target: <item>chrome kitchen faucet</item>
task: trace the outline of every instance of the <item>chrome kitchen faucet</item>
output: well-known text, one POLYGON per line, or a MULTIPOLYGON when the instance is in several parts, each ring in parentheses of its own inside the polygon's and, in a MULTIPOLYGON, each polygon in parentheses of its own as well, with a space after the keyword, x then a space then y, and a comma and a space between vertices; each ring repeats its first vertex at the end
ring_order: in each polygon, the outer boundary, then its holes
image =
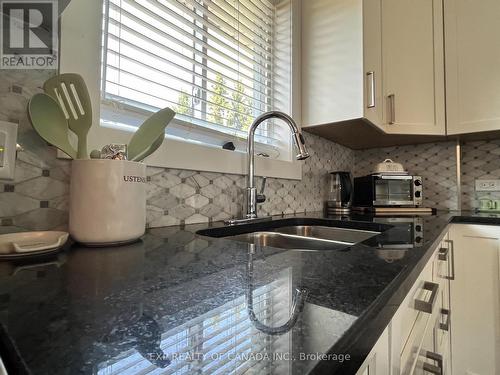
POLYGON ((282 120, 287 123, 293 135, 294 140, 299 152, 296 156, 296 160, 304 160, 310 156, 305 145, 304 137, 293 119, 285 113, 278 111, 269 111, 257 117, 249 128, 248 132, 247 147, 247 182, 246 197, 247 205, 246 218, 242 219, 234 219, 226 221, 226 224, 231 225, 246 223, 254 221, 270 219, 265 217, 261 218, 257 218, 257 203, 261 203, 258 200, 257 188, 255 186, 255 169, 254 146, 254 139, 256 128, 263 122, 272 118, 277 118, 282 120))

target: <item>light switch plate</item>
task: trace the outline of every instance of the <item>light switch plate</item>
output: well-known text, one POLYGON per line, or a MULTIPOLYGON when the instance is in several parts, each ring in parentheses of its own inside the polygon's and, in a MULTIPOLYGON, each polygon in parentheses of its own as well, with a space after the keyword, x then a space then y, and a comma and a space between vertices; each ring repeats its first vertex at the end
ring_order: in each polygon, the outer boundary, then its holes
POLYGON ((477 179, 479 180, 475 180, 475 190, 478 191, 500 191, 500 180, 481 180, 477 179))
POLYGON ((0 121, 0 180, 10 180, 14 179, 15 171, 16 152, 17 136, 18 124, 2 121, 0 121))

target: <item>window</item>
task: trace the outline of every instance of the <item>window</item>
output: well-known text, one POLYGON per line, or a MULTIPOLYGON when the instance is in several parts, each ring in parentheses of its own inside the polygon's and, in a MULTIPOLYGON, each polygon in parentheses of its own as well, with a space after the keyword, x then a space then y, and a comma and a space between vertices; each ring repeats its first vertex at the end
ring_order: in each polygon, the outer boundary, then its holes
MULTIPOLYGON (((167 135, 187 140, 217 146, 231 140, 240 151, 246 151, 245 141, 247 129, 255 117, 271 109, 279 109, 290 113, 291 88, 291 1, 257 0, 104 0, 104 8, 101 95, 101 123, 106 126, 136 127, 152 112, 167 106, 177 111, 176 121, 167 128, 167 135)), ((260 126, 256 134, 257 150, 279 159, 289 158, 290 138, 278 123, 269 122, 260 126)))

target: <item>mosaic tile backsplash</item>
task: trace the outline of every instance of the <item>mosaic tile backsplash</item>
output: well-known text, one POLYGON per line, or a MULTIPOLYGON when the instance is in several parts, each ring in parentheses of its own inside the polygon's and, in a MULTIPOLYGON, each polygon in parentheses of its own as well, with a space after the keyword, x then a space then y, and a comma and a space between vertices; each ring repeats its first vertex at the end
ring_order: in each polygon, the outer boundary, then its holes
MULTIPOLYGON (((153 227, 170 225, 196 223, 222 220, 233 217, 242 217, 244 208, 244 191, 246 187, 245 176, 215 173, 157 168, 148 168, 149 177, 147 206, 148 212, 148 224, 153 227)), ((259 216, 323 210, 323 201, 327 198, 327 173, 333 170, 351 170, 354 163, 354 152, 347 148, 308 133, 305 138, 311 156, 302 163, 303 178, 301 181, 284 179, 268 178, 265 191, 266 201, 258 206, 259 216)), ((263 179, 257 178, 257 186, 261 185, 263 179)))
POLYGON ((461 165, 462 193, 462 209, 469 210, 478 208, 480 198, 496 199, 500 199, 500 192, 475 192, 475 179, 500 179, 500 140, 493 140, 491 141, 485 141, 467 142, 462 145, 462 161, 461 165))
POLYGON ((34 93, 41 91, 41 84, 55 73, 47 70, 11 71, 3 70, 0 75, 0 120, 18 123, 18 143, 25 149, 18 154, 14 181, 0 181, 0 233, 6 233, 24 229, 43 230, 63 227, 67 222, 69 179, 69 170, 70 164, 65 160, 56 159, 56 151, 48 146, 33 130, 27 117, 26 110, 28 101, 34 93))
MULTIPOLYGON (((2 71, 0 78, 0 119, 19 123, 18 141, 25 150, 18 153, 15 180, 11 182, 0 181, 0 234, 20 230, 44 230, 64 227, 67 223, 70 162, 56 158, 55 150, 47 145, 32 129, 26 114, 27 101, 35 93, 41 91, 41 84, 54 73, 48 71, 2 71)), ((327 194, 328 171, 337 170, 350 170, 357 176, 370 173, 376 163, 388 158, 401 163, 413 174, 421 175, 424 180, 424 205, 441 209, 457 210, 457 201, 455 147, 454 142, 426 144, 354 151, 311 134, 305 134, 311 157, 303 162, 303 179, 300 181, 268 178, 266 190, 267 201, 259 206, 259 215, 267 215, 321 210, 327 194)), ((148 168, 147 222, 149 227, 154 227, 214 221, 241 216, 243 211, 245 176, 183 170, 156 168, 148 168)), ((474 180, 478 178, 500 178, 500 140, 465 143, 462 147, 462 209, 476 209, 478 199, 482 197, 500 199, 500 193, 475 193, 474 180)))
POLYGON ((385 159, 389 158, 396 162, 402 163, 405 168, 410 174, 422 176, 423 180, 424 201, 423 206, 447 210, 457 210, 456 165, 455 142, 444 142, 442 143, 434 143, 404 146, 389 147, 385 148, 361 150, 355 152, 355 163, 354 176, 361 176, 371 173, 376 163, 381 162, 385 159))
MULTIPOLYGON (((374 162, 389 158, 402 163, 412 174, 421 175, 424 180, 424 205, 440 209, 457 210, 456 165, 455 142, 444 142, 440 143, 403 146, 355 151, 355 175, 363 175, 369 173, 374 162)), ((461 145, 461 210, 473 210, 479 207, 479 199, 483 198, 500 200, 500 192, 475 192, 475 179, 500 179, 500 139, 497 140, 465 142, 461 145)))
MULTIPOLYGON (((47 145, 32 129, 26 114, 27 102, 34 93, 40 92, 43 82, 52 75, 46 71, 3 71, 0 76, 0 119, 20 123, 18 141, 25 150, 18 153, 15 181, 0 183, 0 234, 24 229, 35 230, 45 230, 64 226, 67 222, 70 161, 56 159, 55 150, 47 145)), ((245 176, 160 168, 148 168, 147 205, 147 222, 150 227, 207 222, 242 216, 243 211, 243 193, 246 185, 245 176)), ((327 193, 327 173, 333 170, 351 170, 354 165, 354 151, 313 135, 307 134, 306 140, 311 157, 302 163, 303 177, 302 181, 268 178, 266 189, 267 201, 259 206, 259 215, 267 215, 321 210, 327 193)), ((262 184, 259 177, 256 184, 262 184)))

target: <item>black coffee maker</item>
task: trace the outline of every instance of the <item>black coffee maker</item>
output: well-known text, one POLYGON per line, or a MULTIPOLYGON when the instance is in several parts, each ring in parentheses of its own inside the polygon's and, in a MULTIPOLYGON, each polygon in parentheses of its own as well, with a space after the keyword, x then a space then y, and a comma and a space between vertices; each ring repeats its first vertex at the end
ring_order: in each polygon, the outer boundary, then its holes
POLYGON ((330 183, 328 195, 328 198, 325 205, 326 213, 327 215, 344 214, 350 212, 353 192, 353 185, 351 172, 345 171, 336 171, 330 173, 330 183))

